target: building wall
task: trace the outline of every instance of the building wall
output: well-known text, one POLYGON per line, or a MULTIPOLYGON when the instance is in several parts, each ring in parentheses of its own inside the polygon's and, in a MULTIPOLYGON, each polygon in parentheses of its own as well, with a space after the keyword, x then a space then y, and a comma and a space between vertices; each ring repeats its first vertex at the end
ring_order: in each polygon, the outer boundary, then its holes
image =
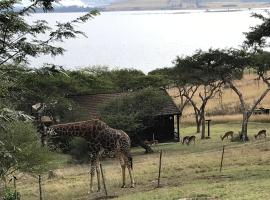
POLYGON ((159 141, 160 142, 165 142, 170 141, 174 139, 174 116, 172 115, 167 115, 165 116, 161 116, 157 117, 152 127, 149 127, 144 130, 140 135, 143 140, 147 140, 149 141, 153 140, 153 136, 154 138, 154 139, 159 141))

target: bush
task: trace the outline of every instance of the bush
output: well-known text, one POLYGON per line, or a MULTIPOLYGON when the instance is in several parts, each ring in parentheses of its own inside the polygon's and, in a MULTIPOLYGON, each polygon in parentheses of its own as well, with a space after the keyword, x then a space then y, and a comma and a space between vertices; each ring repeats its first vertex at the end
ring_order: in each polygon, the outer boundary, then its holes
POLYGON ((76 137, 72 139, 70 146, 70 155, 72 156, 76 163, 85 163, 89 161, 88 145, 86 140, 83 138, 76 137))
MULTIPOLYGON (((45 148, 41 147, 37 134, 36 129, 31 122, 17 121, 13 121, 11 122, 6 122, 4 125, 5 129, 0 129, 0 141, 2 141, 5 146, 6 151, 10 153, 16 160, 16 167, 18 170, 30 172, 44 170, 46 165, 44 165, 51 157, 51 153, 45 148)), ((4 162, 0 160, 2 164, 4 162)))
POLYGON ((9 188, 7 188, 4 193, 3 200, 20 200, 21 195, 20 194, 20 193, 9 188))

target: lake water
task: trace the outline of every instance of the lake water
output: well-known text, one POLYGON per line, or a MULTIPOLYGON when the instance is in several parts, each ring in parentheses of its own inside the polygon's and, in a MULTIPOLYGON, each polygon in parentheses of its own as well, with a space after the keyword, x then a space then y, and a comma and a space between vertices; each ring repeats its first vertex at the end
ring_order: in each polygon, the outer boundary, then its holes
MULTIPOLYGON (((67 41, 61 45, 67 50, 63 56, 59 56, 55 58, 44 56, 31 60, 31 65, 35 67, 41 66, 43 62, 62 65, 68 68, 76 68, 95 65, 105 65, 111 68, 134 68, 139 69, 146 73, 156 68, 172 66, 172 62, 177 56, 190 55, 198 49, 206 50, 211 48, 239 47, 242 43, 244 39, 243 32, 248 31, 250 26, 257 24, 258 20, 250 17, 252 12, 263 12, 260 10, 246 10, 230 12, 206 12, 201 10, 195 11, 177 11, 137 11, 115 12, 104 12, 85 24, 79 26, 78 28, 87 34, 87 38, 81 37, 67 41)), ((35 14, 31 16, 31 20, 40 19, 46 19, 51 25, 58 21, 68 21, 84 13, 51 13, 49 14, 35 14)))

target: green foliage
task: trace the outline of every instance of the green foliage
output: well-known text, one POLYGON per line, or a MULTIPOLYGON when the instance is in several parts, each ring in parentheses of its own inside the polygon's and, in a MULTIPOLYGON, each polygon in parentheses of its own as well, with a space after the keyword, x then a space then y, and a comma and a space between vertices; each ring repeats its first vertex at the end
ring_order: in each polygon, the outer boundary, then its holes
POLYGON ((175 61, 174 73, 178 75, 181 80, 185 83, 188 83, 202 85, 209 85, 209 84, 220 80, 231 79, 241 79, 245 68, 248 67, 249 62, 249 58, 247 53, 243 51, 234 49, 225 49, 221 50, 217 49, 210 49, 207 51, 198 50, 195 54, 191 56, 187 56, 183 58, 178 57, 175 61))
POLYGON ((127 93, 127 95, 117 98, 116 98, 105 104, 100 107, 101 116, 104 121, 114 128, 121 129, 125 131, 130 135, 139 133, 141 131, 147 126, 152 123, 155 117, 160 110, 165 106, 169 99, 168 95, 163 91, 154 90, 153 88, 145 88, 147 89, 140 90, 136 92, 131 93, 127 93))
POLYGON ((45 11, 53 9, 52 4, 56 0, 32 0, 32 4, 30 6, 18 11, 15 7, 16 4, 22 2, 19 0, 17 1, 11 0, 0 1, 0 38, 1 42, 0 51, 0 66, 9 63, 27 63, 28 56, 35 57, 41 54, 46 54, 54 56, 64 53, 64 48, 51 45, 56 42, 61 42, 65 39, 74 38, 79 35, 84 35, 84 33, 75 29, 76 24, 85 22, 99 13, 95 10, 88 13, 69 22, 61 23, 59 21, 53 29, 48 24, 46 20, 37 20, 32 23, 26 22, 25 15, 31 15, 38 8, 43 8, 45 11), (47 34, 49 37, 43 40, 39 39, 41 34, 47 34))
POLYGON ((4 193, 3 200, 18 200, 22 199, 19 197, 21 197, 20 193, 9 188, 7 188, 4 193))
POLYGON ((259 51, 251 55, 251 64, 250 64, 252 69, 260 76, 267 76, 267 71, 269 71, 270 69, 270 52, 263 51, 259 51))
POLYGON ((268 45, 267 40, 268 37, 269 39, 270 34, 269 30, 270 26, 270 16, 269 12, 264 15, 265 14, 258 14, 256 13, 252 14, 252 17, 256 18, 262 21, 262 23, 255 26, 256 27, 251 27, 251 31, 245 33, 246 37, 244 44, 250 47, 254 47, 255 49, 264 47, 268 45))
POLYGON ((77 163, 84 163, 89 161, 88 145, 86 140, 83 138, 76 137, 72 139, 70 147, 70 151, 69 153, 77 163))
POLYGON ((0 177, 2 181, 6 182, 6 177, 16 170, 31 172, 39 171, 44 169, 45 167, 43 164, 47 162, 50 158, 50 153, 44 148, 40 147, 38 140, 36 129, 33 125, 30 117, 21 112, 17 111, 13 111, 6 108, 1 110, 1 114, 0 121, 1 125, 0 132, 0 177))
POLYGON ((8 153, 16 160, 16 165, 11 168, 23 171, 33 172, 38 170, 42 170, 43 168, 42 164, 49 160, 50 154, 47 149, 41 147, 38 142, 39 140, 37 136, 36 128, 30 122, 20 121, 14 121, 6 123, 4 130, 0 130, 0 140, 5 144, 5 148, 8 153))

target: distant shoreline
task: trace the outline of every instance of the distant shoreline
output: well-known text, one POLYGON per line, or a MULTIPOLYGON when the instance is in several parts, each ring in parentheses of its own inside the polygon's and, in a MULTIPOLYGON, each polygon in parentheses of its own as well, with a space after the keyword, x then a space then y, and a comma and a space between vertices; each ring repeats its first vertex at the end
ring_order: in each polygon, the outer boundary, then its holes
MULTIPOLYGON (((114 4, 103 7, 76 7, 78 6, 62 7, 56 8, 52 11, 48 12, 49 13, 66 13, 87 12, 95 9, 101 12, 111 12, 132 11, 172 11, 176 10, 180 11, 195 10, 199 10, 209 12, 234 12, 241 11, 247 9, 253 10, 254 9, 259 9, 261 10, 270 8, 270 3, 255 3, 249 2, 251 3, 240 3, 236 4, 220 3, 209 3, 205 5, 207 6, 193 7, 184 7, 186 8, 178 7, 153 7, 149 6, 143 7, 131 7, 133 6, 125 7, 120 7, 114 4)), ((41 9, 37 9, 35 13, 43 13, 45 12, 41 9)))
MULTIPOLYGON (((173 5, 168 3, 169 2, 175 1, 179 2, 179 0, 171 0, 167 1, 161 0, 156 0, 156 4, 152 4, 142 0, 139 1, 141 3, 138 5, 135 3, 138 1, 131 0, 127 0, 129 1, 124 1, 116 3, 100 8, 98 8, 98 10, 103 11, 143 11, 166 10, 214 10, 218 9, 231 11, 230 10, 252 9, 256 9, 256 8, 260 9, 265 9, 270 8, 270 3, 268 2, 208 2, 200 3, 199 4, 197 0, 189 0, 188 3, 184 3, 176 4, 173 5)), ((184 0, 180 0, 180 2, 184 2, 184 0)))

